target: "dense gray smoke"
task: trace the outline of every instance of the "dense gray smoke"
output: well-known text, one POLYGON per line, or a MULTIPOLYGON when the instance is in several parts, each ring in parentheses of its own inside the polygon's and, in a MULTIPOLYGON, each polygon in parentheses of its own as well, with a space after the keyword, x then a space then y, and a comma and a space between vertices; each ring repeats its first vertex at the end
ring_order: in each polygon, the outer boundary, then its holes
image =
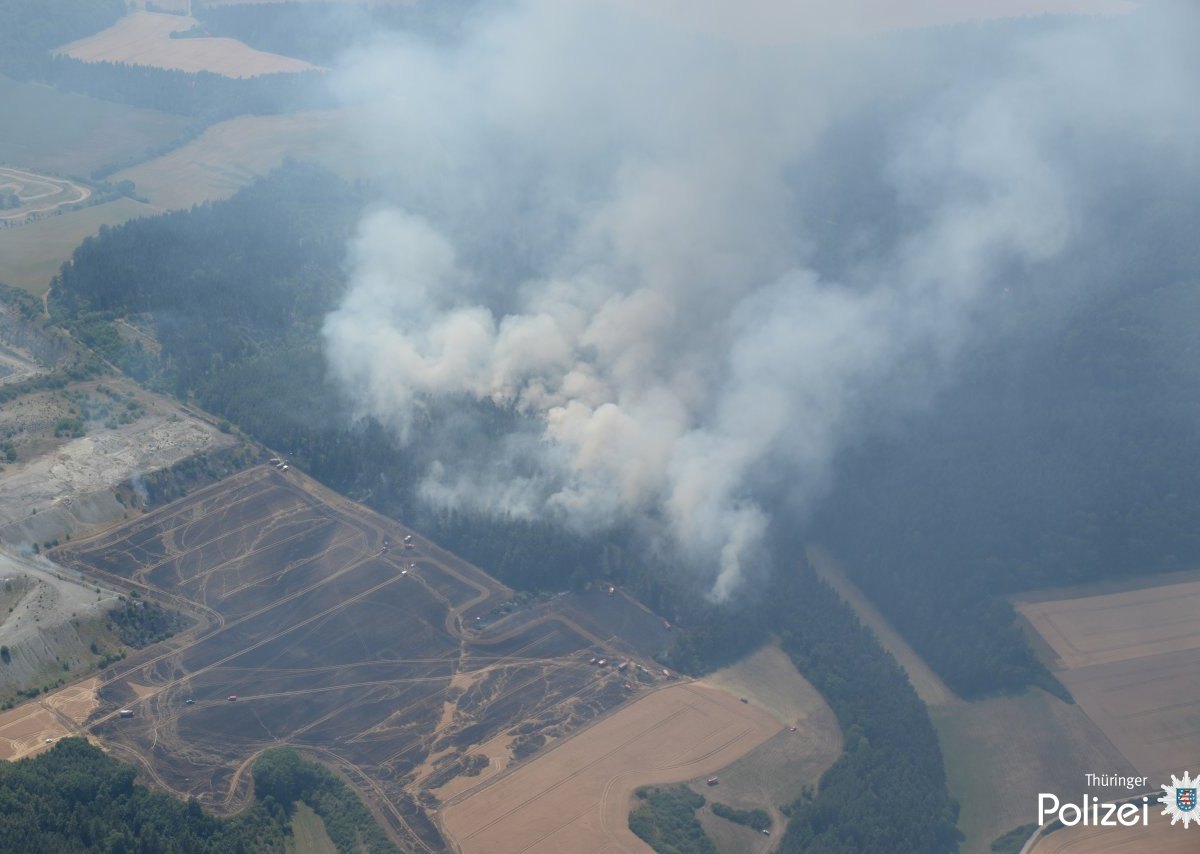
POLYGON ((1142 128, 1165 157, 1194 157, 1195 109, 1178 85, 1197 21, 1128 20, 1155 33, 1131 39, 1115 21, 1059 22, 1018 36, 1003 74, 943 64, 944 59, 873 43, 759 45, 675 26, 663 16, 639 16, 629 4, 531 0, 509 4, 473 22, 461 43, 436 47, 395 37, 351 58, 338 78, 345 92, 375 105, 359 132, 394 179, 394 203, 367 216, 350 251, 352 288, 325 328, 328 358, 362 413, 381 418, 406 438, 416 414, 433 399, 464 396, 514 408, 537 427, 487 439, 488 462, 431 459, 423 492, 432 501, 521 516, 550 516, 587 530, 639 515, 661 520, 667 539, 710 577, 715 598, 735 591, 769 519, 758 484, 783 480, 802 500, 819 497, 838 449, 880 417, 924 405, 996 303, 990 297, 1082 236, 1076 148, 1117 128, 1142 128), (870 160, 855 167, 869 172, 902 224, 887 231, 838 220, 807 202, 806 191, 829 168, 829 136, 905 88, 905 77, 945 80, 897 114, 870 160), (832 224, 854 250, 832 269, 814 261, 832 224))

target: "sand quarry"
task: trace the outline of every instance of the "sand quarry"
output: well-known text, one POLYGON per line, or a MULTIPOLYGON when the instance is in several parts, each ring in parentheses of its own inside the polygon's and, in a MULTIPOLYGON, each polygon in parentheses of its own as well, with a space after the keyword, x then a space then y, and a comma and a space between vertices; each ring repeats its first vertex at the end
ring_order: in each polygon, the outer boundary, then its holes
MULTIPOLYGON (((38 392, 8 403, 0 413, 0 428, 13 429, 19 452, 18 461, 0 471, 0 540, 11 545, 30 545, 63 538, 66 534, 121 519, 126 509, 115 498, 114 489, 133 477, 166 468, 197 453, 233 444, 234 439, 164 398, 144 392, 131 382, 108 377, 107 386, 139 401, 145 413, 129 424, 107 427, 98 422, 89 422, 86 436, 59 440, 53 437, 56 420, 68 414, 68 402, 59 392, 38 392)), ((95 383, 72 386, 68 390, 94 392, 95 383)))

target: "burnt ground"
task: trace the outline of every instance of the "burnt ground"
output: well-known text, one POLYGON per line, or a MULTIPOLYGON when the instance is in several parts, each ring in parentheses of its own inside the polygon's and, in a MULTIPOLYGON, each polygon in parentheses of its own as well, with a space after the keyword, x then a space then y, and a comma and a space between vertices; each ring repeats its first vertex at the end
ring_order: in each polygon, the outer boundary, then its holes
POLYGON ((467 563, 400 525, 327 490, 301 474, 262 466, 235 475, 99 536, 53 550, 53 560, 185 611, 197 619, 194 628, 107 669, 98 708, 87 727, 113 754, 135 762, 155 785, 225 812, 239 809, 250 797, 249 765, 263 749, 290 744, 336 768, 361 792, 404 849, 434 851, 447 848, 436 823, 437 790, 455 779, 523 760, 662 679, 648 657, 670 641, 659 619, 618 593, 569 594, 504 613, 511 591, 467 563), (622 673, 588 664, 597 657, 634 661, 622 673), (500 758, 493 747, 498 741, 507 744, 500 758), (135 711, 132 719, 117 716, 125 708, 135 711))

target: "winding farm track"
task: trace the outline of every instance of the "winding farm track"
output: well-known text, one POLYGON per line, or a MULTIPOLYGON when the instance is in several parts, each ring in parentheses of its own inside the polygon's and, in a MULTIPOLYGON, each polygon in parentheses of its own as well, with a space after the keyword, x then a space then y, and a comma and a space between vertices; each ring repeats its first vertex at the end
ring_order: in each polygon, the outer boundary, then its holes
POLYGON ((7 167, 0 166, 0 192, 7 190, 16 195, 19 206, 10 210, 0 210, 0 221, 24 219, 33 214, 44 213, 68 205, 83 203, 92 196, 91 189, 68 179, 58 178, 7 167))
POLYGON ((54 561, 193 616, 190 629, 107 669, 99 694, 101 705, 83 729, 117 755, 135 763, 155 785, 180 796, 194 796, 225 814, 243 808, 252 794, 247 770, 262 751, 286 743, 331 765, 359 791, 402 849, 433 852, 447 849, 423 784, 434 774, 443 785, 447 765, 472 748, 522 724, 526 733, 553 726, 555 735, 585 726, 631 695, 630 675, 588 666, 586 656, 631 657, 621 641, 591 623, 586 629, 552 601, 464 629, 465 617, 489 614, 512 593, 479 570, 400 525, 331 492, 298 472, 259 466, 194 492, 116 529, 53 550, 54 561), (134 719, 119 718, 121 708, 134 710, 134 719))

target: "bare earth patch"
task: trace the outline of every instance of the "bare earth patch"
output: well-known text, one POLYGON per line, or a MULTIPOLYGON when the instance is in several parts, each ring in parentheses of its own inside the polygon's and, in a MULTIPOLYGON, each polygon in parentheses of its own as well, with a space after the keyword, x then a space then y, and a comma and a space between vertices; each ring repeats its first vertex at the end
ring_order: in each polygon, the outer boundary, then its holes
POLYGON ((632 792, 641 785, 677 782, 721 769, 780 731, 780 722, 764 709, 701 683, 682 683, 653 692, 505 776, 449 803, 442 813, 443 827, 465 853, 484 852, 644 851, 647 847, 627 829, 632 792))
POLYGON ((99 680, 93 678, 77 684, 60 689, 37 702, 29 703, 0 714, 0 760, 13 761, 35 755, 48 748, 59 738, 77 734, 77 729, 97 705, 96 691, 99 680))
POLYGON ((97 693, 100 680, 94 677, 77 684, 65 687, 44 698, 43 703, 58 712, 77 726, 82 726, 90 715, 99 705, 97 693))
MULTIPOLYGON (((0 473, 0 537, 9 544, 41 543, 90 526, 106 524, 121 518, 126 509, 115 499, 113 489, 133 476, 160 470, 197 453, 232 444, 234 440, 206 422, 186 413, 170 400, 143 391, 131 382, 109 377, 105 385, 137 400, 145 413, 131 423, 110 427, 93 422, 88 424, 88 434, 79 438, 47 440, 48 445, 36 453, 21 446, 19 460, 0 473)), ((65 414, 59 392, 29 395, 7 404, 0 421, 17 418, 12 424, 28 434, 50 431, 53 435, 55 421, 65 414)), ((71 385, 66 391, 93 389, 97 383, 71 385)))
POLYGON ((302 60, 256 50, 233 38, 171 38, 170 33, 191 29, 197 22, 189 16, 140 11, 135 11, 103 31, 59 48, 58 52, 85 62, 108 62, 158 67, 195 73, 205 71, 236 78, 251 77, 264 74, 312 70, 316 67, 302 60))

